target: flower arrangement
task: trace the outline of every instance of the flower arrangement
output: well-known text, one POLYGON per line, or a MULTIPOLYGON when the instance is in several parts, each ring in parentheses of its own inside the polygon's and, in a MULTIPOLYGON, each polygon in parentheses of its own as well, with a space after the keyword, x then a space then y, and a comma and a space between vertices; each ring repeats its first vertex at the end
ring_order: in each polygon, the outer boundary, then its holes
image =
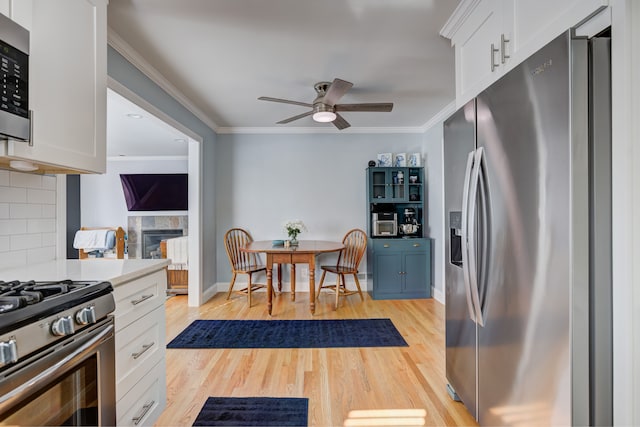
POLYGON ((308 231, 304 223, 300 220, 291 220, 284 223, 284 228, 289 238, 292 242, 296 242, 298 234, 299 234, 303 231, 308 231))

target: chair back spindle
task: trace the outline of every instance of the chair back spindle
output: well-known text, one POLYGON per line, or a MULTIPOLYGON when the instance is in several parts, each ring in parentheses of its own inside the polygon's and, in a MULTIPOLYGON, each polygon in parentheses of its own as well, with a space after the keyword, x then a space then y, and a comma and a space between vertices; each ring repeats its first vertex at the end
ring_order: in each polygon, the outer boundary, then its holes
POLYGON ((357 270, 365 252, 366 248, 366 233, 359 229, 352 229, 347 233, 343 239, 343 243, 345 247, 340 253, 337 265, 346 268, 353 270, 357 270))

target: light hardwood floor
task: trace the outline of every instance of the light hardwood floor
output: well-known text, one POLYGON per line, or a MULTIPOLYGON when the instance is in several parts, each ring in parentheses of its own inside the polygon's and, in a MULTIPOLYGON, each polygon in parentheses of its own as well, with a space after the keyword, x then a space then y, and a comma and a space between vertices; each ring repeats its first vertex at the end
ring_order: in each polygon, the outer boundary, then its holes
MULTIPOLYGON (((354 410, 383 410, 364 414, 376 418, 367 425, 385 420, 387 425, 402 425, 399 419, 392 419, 393 410, 422 409, 424 425, 444 426, 477 425, 462 404, 451 400, 446 391, 444 329, 444 306, 433 299, 380 301, 371 299, 367 294, 363 303, 357 294, 341 300, 341 306, 337 311, 333 309, 334 296, 322 293, 317 302, 316 314, 312 316, 308 309, 308 293, 297 293, 295 302, 291 301, 289 293, 274 296, 273 319, 327 319, 390 318, 408 343, 409 347, 300 349, 211 349, 201 350, 167 349, 167 408, 155 425, 191 426, 208 396, 224 396, 307 397, 309 401, 309 426, 343 426, 355 420, 354 410)), ((247 308, 246 297, 235 295, 227 302, 225 293, 219 293, 202 307, 188 308, 186 296, 173 296, 166 301, 167 343, 195 319, 269 319, 266 309, 266 293, 256 293, 253 297, 253 307, 247 308)))

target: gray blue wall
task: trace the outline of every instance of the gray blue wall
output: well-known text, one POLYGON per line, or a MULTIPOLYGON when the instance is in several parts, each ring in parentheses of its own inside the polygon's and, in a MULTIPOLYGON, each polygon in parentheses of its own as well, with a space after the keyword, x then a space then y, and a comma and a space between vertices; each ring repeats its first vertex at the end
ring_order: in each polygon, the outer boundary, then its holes
POLYGON ((216 258, 216 226, 215 222, 216 214, 215 197, 214 166, 216 155, 216 136, 215 132, 144 74, 110 46, 108 52, 108 76, 112 78, 139 96, 176 121, 203 138, 202 156, 203 172, 202 226, 203 254, 203 261, 202 259, 204 292, 215 283, 216 271, 216 264, 210 261, 216 258))
MULTIPOLYGON (((350 228, 365 228, 368 211, 366 195, 366 168, 369 160, 375 160, 378 153, 388 152, 421 153, 427 176, 427 221, 425 229, 435 240, 434 245, 441 246, 441 223, 433 223, 434 218, 440 221, 441 216, 431 211, 441 209, 441 166, 430 166, 431 162, 441 163, 441 126, 426 136, 422 133, 375 134, 343 133, 313 134, 218 134, 215 188, 216 204, 218 282, 224 287, 230 279, 230 270, 222 242, 224 234, 230 227, 247 227, 255 240, 284 239, 283 222, 300 218, 310 230, 300 235, 302 239, 340 240, 350 228)), ((308 289, 308 281, 298 269, 298 289, 308 289)), ((317 263, 329 262, 332 255, 322 255, 317 263)), ((442 289, 441 284, 434 282, 437 294, 442 289)), ((361 271, 366 271, 364 260, 361 271)))

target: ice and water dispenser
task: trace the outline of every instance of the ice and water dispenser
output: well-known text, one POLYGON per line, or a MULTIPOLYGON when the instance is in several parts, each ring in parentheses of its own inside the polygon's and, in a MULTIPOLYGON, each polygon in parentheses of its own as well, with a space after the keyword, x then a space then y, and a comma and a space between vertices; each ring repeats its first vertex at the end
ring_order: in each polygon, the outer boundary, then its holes
POLYGON ((454 265, 462 267, 462 219, 462 211, 451 211, 449 215, 450 243, 450 262, 454 265))

